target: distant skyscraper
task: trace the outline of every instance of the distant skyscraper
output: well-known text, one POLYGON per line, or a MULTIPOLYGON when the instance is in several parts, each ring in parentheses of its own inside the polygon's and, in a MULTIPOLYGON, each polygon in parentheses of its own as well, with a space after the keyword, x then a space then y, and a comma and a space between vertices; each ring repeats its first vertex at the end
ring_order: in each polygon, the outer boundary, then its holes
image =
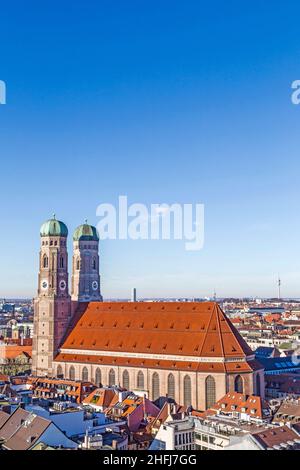
POLYGON ((131 299, 132 302, 136 302, 137 301, 136 288, 132 288, 132 292, 131 299))

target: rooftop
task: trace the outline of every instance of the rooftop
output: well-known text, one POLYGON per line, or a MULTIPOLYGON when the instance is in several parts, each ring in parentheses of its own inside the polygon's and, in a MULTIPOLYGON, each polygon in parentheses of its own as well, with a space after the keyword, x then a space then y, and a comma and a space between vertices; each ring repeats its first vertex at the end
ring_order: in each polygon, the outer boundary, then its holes
POLYGON ((157 302, 153 303, 143 302, 94 302, 89 303, 78 319, 61 348, 60 353, 56 358, 57 361, 79 362, 89 362, 103 364, 113 364, 142 365, 152 367, 181 367, 192 370, 198 370, 200 358, 218 358, 231 359, 225 366, 223 361, 212 364, 204 361, 201 365, 201 369, 230 372, 262 368, 260 364, 254 360, 254 354, 245 341, 226 316, 217 303, 211 302, 157 302), (185 356, 184 363, 179 356, 185 356), (103 355, 99 355, 98 351, 103 351, 103 355), (157 354, 157 360, 152 357, 157 354), (238 359, 237 364, 233 359, 238 359), (252 363, 247 363, 248 358, 252 363), (97 355, 92 353, 97 351, 97 355), (176 365, 178 361, 182 362, 176 365))

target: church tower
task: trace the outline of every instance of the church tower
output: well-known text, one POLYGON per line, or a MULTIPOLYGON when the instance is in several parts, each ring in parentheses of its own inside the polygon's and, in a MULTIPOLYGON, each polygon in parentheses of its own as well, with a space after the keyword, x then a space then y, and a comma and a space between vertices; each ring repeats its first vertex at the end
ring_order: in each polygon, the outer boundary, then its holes
POLYGON ((100 286, 99 261, 99 236, 96 228, 86 223, 75 229, 73 240, 73 258, 72 281, 72 302, 75 303, 101 301, 103 300, 101 295, 100 286))
POLYGON ((56 220, 55 215, 53 219, 49 220, 42 225, 40 233, 41 238, 40 261, 38 288, 38 293, 34 303, 34 326, 33 349, 33 362, 32 371, 33 375, 42 376, 49 376, 53 375, 52 362, 57 353, 57 351, 66 332, 70 318, 71 310, 71 300, 69 295, 68 278, 68 261, 67 242, 68 230, 66 226, 63 222, 56 220))

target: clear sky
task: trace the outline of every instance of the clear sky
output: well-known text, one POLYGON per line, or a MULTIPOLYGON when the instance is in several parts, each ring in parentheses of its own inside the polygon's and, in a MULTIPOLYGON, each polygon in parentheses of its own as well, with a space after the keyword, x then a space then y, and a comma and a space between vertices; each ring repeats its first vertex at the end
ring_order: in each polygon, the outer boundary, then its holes
POLYGON ((97 223, 96 208, 101 202, 116 203, 119 195, 126 194, 130 203, 205 203, 205 246, 200 252, 186 252, 182 241, 101 241, 101 272, 103 297, 129 296, 131 287, 137 286, 139 296, 211 296, 215 288, 218 296, 276 296, 276 277, 282 275, 282 295, 300 297, 300 107, 291 104, 291 82, 300 78, 300 1, 217 0, 213 1, 140 0, 48 1, 2 2, 0 14, 0 78, 7 84, 7 104, 0 107, 0 198, 1 202, 0 243, 0 296, 33 296, 36 292, 40 225, 54 213, 69 226, 70 233, 87 217, 90 223, 97 223))

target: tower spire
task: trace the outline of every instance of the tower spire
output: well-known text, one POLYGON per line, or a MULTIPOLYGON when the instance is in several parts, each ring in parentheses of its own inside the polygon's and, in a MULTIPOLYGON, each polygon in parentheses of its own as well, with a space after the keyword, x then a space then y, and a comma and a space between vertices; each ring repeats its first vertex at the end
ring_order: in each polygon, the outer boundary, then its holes
POLYGON ((67 242, 68 230, 65 224, 55 219, 55 214, 53 214, 54 220, 47 220, 42 226, 40 230, 41 239, 40 250, 40 265, 38 279, 38 292, 34 302, 34 329, 32 355, 32 371, 34 375, 49 376, 55 374, 53 361, 56 355, 63 337, 66 331, 69 322, 71 310, 71 300, 69 295, 68 282, 68 259, 67 242))

